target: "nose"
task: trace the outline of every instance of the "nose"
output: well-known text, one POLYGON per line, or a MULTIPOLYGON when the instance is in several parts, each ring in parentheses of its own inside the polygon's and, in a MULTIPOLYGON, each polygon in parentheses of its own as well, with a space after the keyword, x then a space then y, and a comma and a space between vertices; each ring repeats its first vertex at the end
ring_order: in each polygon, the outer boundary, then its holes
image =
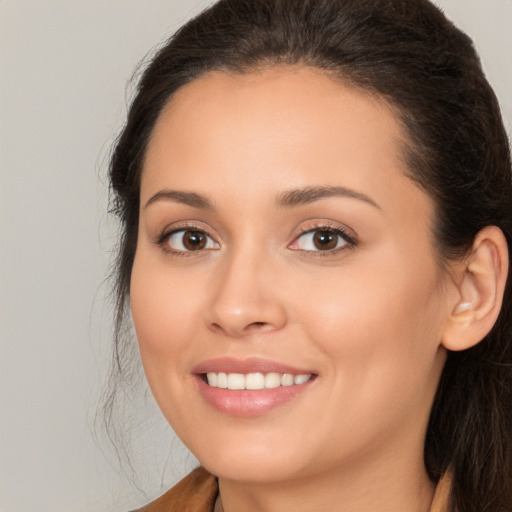
POLYGON ((287 320, 287 315, 276 280, 276 273, 271 264, 264 262, 257 252, 253 254, 241 254, 233 256, 222 263, 222 267, 215 277, 215 285, 211 295, 211 300, 206 315, 206 319, 209 329, 231 337, 242 337, 250 334, 265 333, 283 328, 287 320))

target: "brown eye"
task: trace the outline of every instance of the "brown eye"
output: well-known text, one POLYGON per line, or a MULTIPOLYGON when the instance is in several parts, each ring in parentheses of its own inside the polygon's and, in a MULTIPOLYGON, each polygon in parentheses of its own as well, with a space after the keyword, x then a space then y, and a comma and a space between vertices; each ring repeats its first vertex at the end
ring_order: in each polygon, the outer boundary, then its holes
POLYGON ((167 244, 170 248, 172 250, 176 252, 186 252, 199 251, 207 249, 214 249, 218 248, 218 244, 203 231, 191 229, 183 229, 174 232, 169 235, 167 239, 167 244))
POLYGON ((186 231, 183 236, 183 244, 186 249, 191 251, 203 249, 206 245, 207 239, 204 233, 197 231, 186 231))
POLYGON ((322 252, 326 252, 353 246, 356 245, 355 241, 340 229, 333 228, 329 229, 324 228, 322 229, 316 229, 306 232, 299 236, 297 238, 291 246, 292 249, 298 249, 303 251, 322 252))
POLYGON ((319 250, 331 250, 337 247, 339 235, 335 233, 328 231, 318 231, 314 232, 313 239, 313 243, 315 247, 319 250))

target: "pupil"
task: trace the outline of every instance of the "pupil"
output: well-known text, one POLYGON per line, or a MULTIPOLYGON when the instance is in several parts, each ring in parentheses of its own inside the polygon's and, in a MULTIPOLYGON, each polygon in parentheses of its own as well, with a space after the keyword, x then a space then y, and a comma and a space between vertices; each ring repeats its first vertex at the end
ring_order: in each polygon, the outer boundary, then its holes
POLYGON ((318 231, 314 236, 314 242, 315 246, 319 249, 324 250, 334 249, 337 244, 337 236, 331 232, 325 231, 318 231))
POLYGON ((206 238, 202 232, 196 231, 187 231, 184 235, 183 242, 184 246, 189 250, 193 251, 195 250, 199 250, 204 248, 206 244, 206 238))

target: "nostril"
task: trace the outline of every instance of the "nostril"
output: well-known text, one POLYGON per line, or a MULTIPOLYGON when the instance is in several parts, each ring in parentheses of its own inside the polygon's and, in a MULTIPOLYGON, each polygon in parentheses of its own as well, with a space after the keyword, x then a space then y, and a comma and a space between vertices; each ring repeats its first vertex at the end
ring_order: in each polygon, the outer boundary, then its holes
POLYGON ((217 323, 213 323, 212 322, 211 327, 214 331, 221 331, 223 330, 221 326, 217 323))
POLYGON ((259 330, 263 330, 272 329, 271 325, 265 322, 254 322, 252 323, 248 324, 245 330, 253 330, 251 329, 259 330))
POLYGON ((232 336, 241 336, 249 334, 253 334, 257 332, 262 332, 272 330, 273 326, 267 322, 258 321, 250 323, 244 326, 237 326, 226 324, 225 327, 222 323, 214 322, 210 324, 210 328, 215 332, 228 334, 232 336))

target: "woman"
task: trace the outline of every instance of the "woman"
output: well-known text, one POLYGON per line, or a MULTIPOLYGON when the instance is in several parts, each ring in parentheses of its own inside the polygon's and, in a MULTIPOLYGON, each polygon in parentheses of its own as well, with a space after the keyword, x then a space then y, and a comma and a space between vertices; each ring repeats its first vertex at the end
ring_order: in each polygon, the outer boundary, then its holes
MULTIPOLYGON (((110 173, 116 209, 123 226, 118 268, 118 333, 130 306, 146 376, 158 404, 173 428, 204 466, 144 510, 218 510, 455 511, 503 511, 511 509, 511 290, 508 255, 512 238, 512 195, 510 153, 496 98, 485 79, 471 42, 426 0, 222 0, 184 26, 161 49, 144 72, 125 127, 114 149, 110 173)), ((118 334, 116 354, 125 352, 118 334)))

